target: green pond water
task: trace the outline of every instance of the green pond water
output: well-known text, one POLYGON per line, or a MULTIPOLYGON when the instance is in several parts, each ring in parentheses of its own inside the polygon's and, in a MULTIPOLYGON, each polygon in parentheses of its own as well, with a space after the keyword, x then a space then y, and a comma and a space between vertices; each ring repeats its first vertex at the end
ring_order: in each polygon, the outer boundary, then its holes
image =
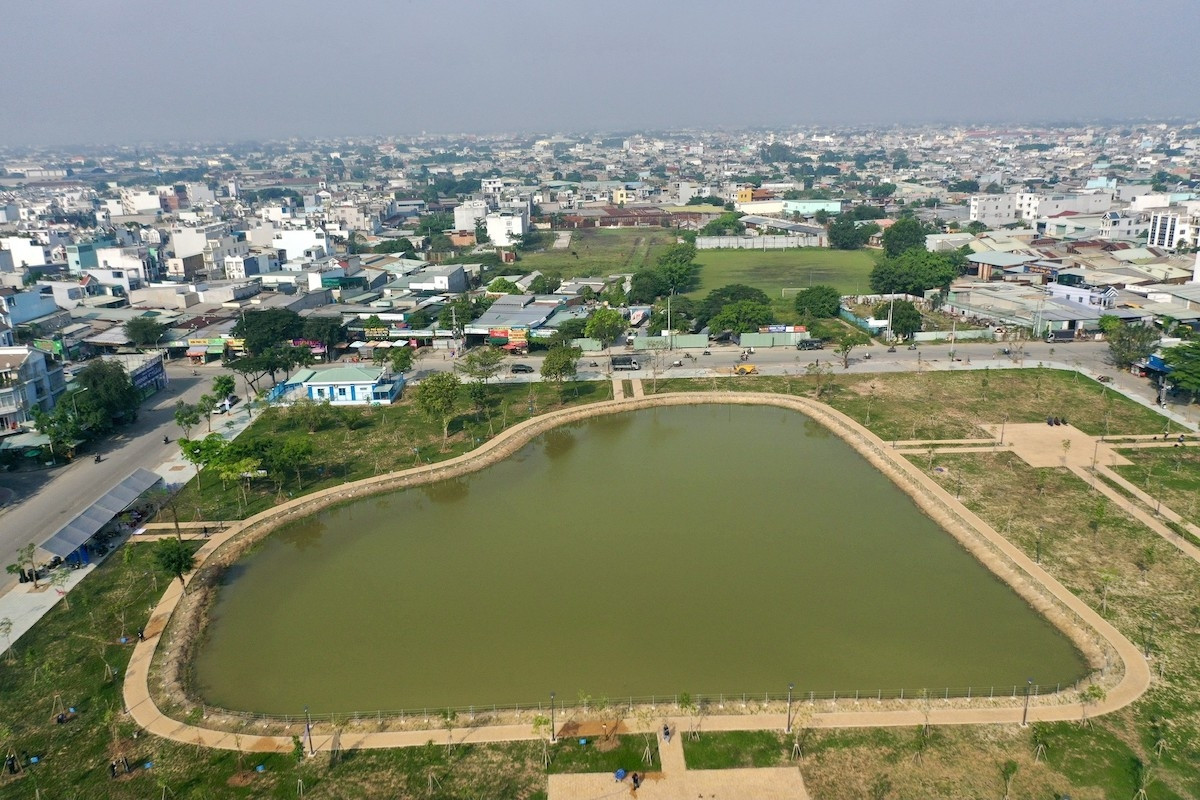
POLYGON ((1044 687, 1080 678, 1086 666, 1070 642, 972 557, 841 439, 797 412, 768 407, 692 406, 633 412, 570 425, 545 434, 505 462, 459 480, 369 498, 316 514, 278 530, 229 572, 194 667, 195 684, 206 701, 227 708, 274 713, 369 711, 544 702, 552 690, 561 698, 727 694, 820 690, 862 691, 1023 685, 1028 677, 1044 687))

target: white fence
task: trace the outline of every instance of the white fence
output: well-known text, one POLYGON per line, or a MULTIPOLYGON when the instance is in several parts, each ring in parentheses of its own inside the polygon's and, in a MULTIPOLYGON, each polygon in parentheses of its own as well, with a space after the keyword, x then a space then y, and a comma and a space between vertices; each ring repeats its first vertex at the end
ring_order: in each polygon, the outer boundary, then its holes
POLYGON ((695 245, 698 250, 717 249, 739 249, 772 250, 825 246, 825 237, 817 235, 765 235, 763 236, 741 236, 697 237, 695 245))

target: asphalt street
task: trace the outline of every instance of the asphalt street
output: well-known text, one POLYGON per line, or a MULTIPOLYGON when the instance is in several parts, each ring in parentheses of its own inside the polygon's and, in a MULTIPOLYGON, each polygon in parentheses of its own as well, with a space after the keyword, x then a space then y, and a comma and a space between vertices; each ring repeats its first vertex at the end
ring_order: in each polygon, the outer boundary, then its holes
MULTIPOLYGON (((210 391, 212 378, 224 371, 218 367, 199 368, 199 376, 192 376, 192 367, 168 365, 169 386, 152 397, 140 408, 137 421, 69 464, 37 471, 0 473, 0 486, 14 491, 14 501, 0 511, 0 566, 15 563, 18 549, 31 542, 40 544, 136 468, 142 467, 152 470, 177 451, 176 440, 182 433, 174 421, 174 405, 178 399, 193 403, 203 394, 210 391), (101 453, 102 461, 96 464, 91 456, 95 452, 101 453), (162 440, 164 434, 172 440, 167 445, 162 440)), ((16 582, 15 577, 0 572, 0 591, 16 582)), ((221 417, 213 416, 214 431, 220 424, 221 417)), ((202 418, 199 430, 206 429, 202 418)))

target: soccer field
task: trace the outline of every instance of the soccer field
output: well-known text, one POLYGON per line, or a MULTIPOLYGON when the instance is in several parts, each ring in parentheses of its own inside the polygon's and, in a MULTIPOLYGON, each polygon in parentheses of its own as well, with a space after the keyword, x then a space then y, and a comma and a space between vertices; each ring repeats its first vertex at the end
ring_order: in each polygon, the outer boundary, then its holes
POLYGON ((803 248, 777 251, 731 250, 706 250, 698 253, 700 287, 691 295, 701 297, 713 289, 735 283, 741 283, 761 289, 777 303, 781 297, 781 288, 803 288, 818 284, 830 285, 843 294, 869 293, 869 275, 876 262, 876 251, 848 251, 823 248, 803 248))

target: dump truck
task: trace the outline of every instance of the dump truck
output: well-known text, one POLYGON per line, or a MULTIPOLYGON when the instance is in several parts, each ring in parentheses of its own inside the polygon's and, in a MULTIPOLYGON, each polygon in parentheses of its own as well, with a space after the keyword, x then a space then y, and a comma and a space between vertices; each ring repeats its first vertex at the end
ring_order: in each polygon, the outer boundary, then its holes
POLYGON ((735 376, 759 374, 756 365, 750 364, 740 364, 735 366, 733 371, 735 376))
POLYGON ((639 370, 640 366, 638 362, 633 356, 621 355, 611 357, 611 369, 615 371, 622 370, 639 370))

